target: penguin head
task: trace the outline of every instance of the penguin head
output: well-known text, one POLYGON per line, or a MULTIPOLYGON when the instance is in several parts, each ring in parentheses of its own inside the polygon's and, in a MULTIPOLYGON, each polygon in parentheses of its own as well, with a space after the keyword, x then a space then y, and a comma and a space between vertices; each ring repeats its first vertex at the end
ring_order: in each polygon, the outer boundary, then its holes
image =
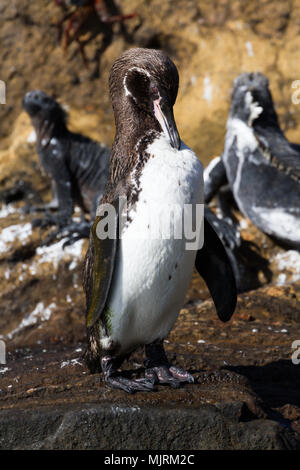
POLYGON ((256 73, 244 73, 240 75, 234 80, 230 114, 230 118, 239 118, 252 128, 259 125, 278 127, 278 121, 276 112, 274 106, 271 93, 269 89, 269 80, 262 74, 258 72, 256 73))
POLYGON ((48 121, 49 124, 53 124, 55 122, 56 125, 65 125, 66 119, 66 113, 55 99, 49 96, 44 92, 40 90, 34 90, 27 92, 23 99, 22 104, 23 109, 28 113, 35 128, 39 128, 48 121))
POLYGON ((171 145, 176 148, 180 148, 180 138, 176 126, 173 113, 173 108, 177 96, 179 80, 178 72, 176 67, 169 57, 159 50, 138 48, 134 48, 125 52, 116 60, 111 69, 110 74, 109 83, 111 99, 115 114, 117 127, 121 118, 130 120, 130 113, 132 120, 136 116, 136 122, 141 123, 145 129, 147 126, 165 134, 169 140, 171 145))

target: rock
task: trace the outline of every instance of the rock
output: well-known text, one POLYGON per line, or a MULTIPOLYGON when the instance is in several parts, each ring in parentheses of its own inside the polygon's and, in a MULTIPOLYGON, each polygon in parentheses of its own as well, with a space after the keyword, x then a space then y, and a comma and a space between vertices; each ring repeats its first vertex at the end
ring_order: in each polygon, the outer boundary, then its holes
POLYGON ((170 0, 145 2, 141 0, 131 0, 115 1, 125 13, 137 12, 139 16, 126 22, 125 26, 114 25, 112 39, 103 45, 103 35, 100 29, 96 31, 96 37, 85 47, 90 68, 83 67, 77 45, 72 42, 64 58, 55 25, 62 17, 62 11, 50 0, 39 7, 29 0, 13 0, 2 7, 1 17, 5 19, 0 30, 2 77, 7 85, 7 105, 0 106, 1 136, 9 135, 16 117, 20 114, 22 97, 28 89, 41 88, 50 94, 54 94, 64 102, 78 110, 84 110, 87 116, 96 112, 105 144, 111 144, 114 130, 112 112, 108 94, 108 73, 114 59, 127 48, 137 46, 162 48, 173 58, 179 67, 181 84, 175 112, 179 130, 184 141, 194 148, 205 164, 215 155, 222 151, 223 141, 233 79, 242 72, 260 71, 270 78, 271 88, 282 125, 289 139, 297 141, 300 118, 300 108, 290 101, 293 93, 292 82, 298 79, 298 68, 295 56, 299 48, 300 36, 298 21, 299 0, 266 2, 255 0, 248 5, 233 0, 215 3, 195 0, 170 0))
POLYGON ((299 449, 299 445, 292 434, 286 429, 282 429, 279 424, 271 421, 237 422, 226 417, 224 412, 213 406, 205 406, 196 409, 166 408, 113 405, 93 405, 67 407, 65 406, 48 409, 25 410, 21 415, 16 411, 0 411, 0 449, 56 449, 139 450, 193 450, 244 449, 267 450, 299 449))
MULTIPOLYGON (((64 339, 69 315, 57 308, 57 338, 53 340, 54 321, 49 320, 45 330, 37 329, 30 339, 43 339, 21 348, 22 336, 18 336, 12 346, 8 340, 7 364, 1 368, 0 405, 0 445, 4 448, 61 448, 130 449, 138 445, 140 449, 275 449, 298 448, 300 444, 299 403, 300 369, 291 362, 293 340, 298 337, 299 319, 294 306, 300 295, 300 284, 292 287, 268 286, 240 295, 236 313, 229 323, 221 324, 217 318, 212 301, 191 302, 183 308, 175 326, 166 342, 166 349, 170 361, 189 369, 197 380, 196 385, 186 385, 177 391, 158 385, 156 393, 129 395, 110 389, 103 383, 101 374, 90 375, 82 358, 86 345, 71 338, 64 339), (120 425, 119 440, 115 440, 115 429, 120 425), (250 322, 246 316, 250 310, 253 316, 250 322)), ((139 378, 143 373, 143 351, 137 351, 124 366, 128 374, 139 378)), ((81 318, 73 316, 73 328, 81 318)), ((25 330, 24 341, 28 344, 30 337, 25 330)))

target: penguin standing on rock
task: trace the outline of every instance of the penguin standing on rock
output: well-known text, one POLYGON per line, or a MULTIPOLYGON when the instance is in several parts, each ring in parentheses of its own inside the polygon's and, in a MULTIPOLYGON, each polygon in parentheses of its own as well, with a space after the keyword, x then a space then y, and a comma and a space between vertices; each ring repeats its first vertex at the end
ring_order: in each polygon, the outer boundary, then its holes
POLYGON ((260 73, 243 73, 235 80, 223 154, 212 161, 205 171, 204 175, 205 187, 205 202, 209 203, 213 196, 218 195, 221 209, 225 217, 231 217, 231 203, 228 203, 228 188, 232 193, 235 201, 240 211, 254 223, 260 230, 286 246, 300 249, 300 145, 290 143, 286 138, 280 128, 269 87, 268 79, 260 73))
POLYGON ((84 284, 87 306, 87 330, 88 340, 87 361, 92 373, 102 369, 106 383, 110 386, 129 392, 153 390, 156 383, 168 384, 176 388, 183 382, 193 383, 194 379, 190 373, 169 363, 162 343, 172 328, 182 306, 193 273, 194 265, 205 280, 213 298, 218 315, 223 322, 229 320, 234 311, 236 303, 236 288, 232 269, 223 246, 213 229, 202 215, 198 218, 197 207, 203 208, 203 182, 202 165, 195 154, 180 139, 172 112, 177 95, 179 78, 176 66, 162 51, 136 48, 126 51, 114 63, 110 73, 109 84, 116 125, 116 134, 112 149, 109 184, 97 212, 97 216, 91 230, 89 248, 86 256, 84 270, 84 284), (122 375, 118 370, 124 359, 139 346, 145 346, 145 378, 132 380, 122 375), (189 206, 196 215, 196 228, 200 233, 204 226, 204 245, 200 250, 200 243, 189 247, 190 235, 178 236, 181 230, 185 206, 189 206), (170 220, 170 236, 161 236, 161 230, 165 220, 170 220), (110 223, 109 236, 105 237, 101 228, 109 226, 108 219, 110 223), (120 225, 125 210, 126 222, 120 225))

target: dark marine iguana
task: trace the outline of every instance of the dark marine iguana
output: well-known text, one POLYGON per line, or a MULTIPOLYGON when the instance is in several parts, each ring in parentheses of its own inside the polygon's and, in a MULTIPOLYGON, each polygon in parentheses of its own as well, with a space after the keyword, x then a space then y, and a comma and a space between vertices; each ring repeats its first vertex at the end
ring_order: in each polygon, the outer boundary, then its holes
POLYGON ((51 179, 53 198, 51 202, 42 206, 29 208, 31 212, 45 210, 45 217, 32 220, 33 227, 39 226, 43 228, 52 225, 57 225, 59 230, 50 236, 51 240, 57 235, 63 232, 71 235, 77 233, 79 237, 88 237, 90 224, 84 219, 80 223, 72 221, 75 203, 79 206, 83 212, 89 212, 92 221, 94 218, 97 205, 103 194, 108 177, 110 150, 104 145, 82 135, 69 131, 66 122, 66 113, 56 100, 40 90, 34 90, 27 93, 23 100, 23 107, 30 117, 36 133, 36 145, 39 158, 42 168, 51 179), (56 214, 49 212, 54 209, 58 209, 56 214))

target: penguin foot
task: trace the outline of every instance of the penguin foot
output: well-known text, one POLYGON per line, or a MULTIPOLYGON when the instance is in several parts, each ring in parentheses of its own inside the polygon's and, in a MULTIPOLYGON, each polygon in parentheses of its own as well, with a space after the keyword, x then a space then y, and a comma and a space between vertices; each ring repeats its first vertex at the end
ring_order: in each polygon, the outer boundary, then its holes
POLYGON ((171 366, 169 369, 170 372, 173 376, 175 378, 181 382, 194 383, 195 381, 194 376, 184 369, 176 366, 171 366))
POLYGON ((147 378, 154 384, 162 384, 169 385, 173 388, 179 388, 180 386, 180 381, 172 375, 168 367, 164 365, 160 366, 158 366, 146 369, 145 376, 147 378))
POLYGON ((150 380, 146 379, 139 379, 131 380, 121 376, 120 374, 115 376, 110 376, 105 378, 105 382, 106 382, 108 386, 114 389, 120 389, 128 393, 134 393, 138 391, 143 392, 148 392, 156 390, 155 389, 154 385, 150 380))
POLYGON ((154 384, 164 384, 169 385, 173 388, 178 388, 182 385, 180 384, 186 382, 190 383, 194 383, 194 379, 192 375, 183 369, 175 366, 170 366, 162 365, 146 369, 145 376, 154 384))
POLYGON ((146 354, 147 358, 145 362, 146 369, 145 376, 147 378, 154 384, 167 384, 174 388, 179 388, 182 383, 186 382, 190 383, 194 383, 194 378, 190 373, 179 367, 174 366, 169 364, 163 345, 163 341, 160 340, 146 346, 146 354))
POLYGON ((143 392, 149 392, 155 390, 154 385, 151 381, 146 378, 132 380, 124 377, 119 373, 115 370, 121 365, 123 358, 121 357, 113 357, 109 355, 101 357, 101 366, 104 376, 105 381, 108 386, 114 389, 120 389, 128 393, 143 392))

